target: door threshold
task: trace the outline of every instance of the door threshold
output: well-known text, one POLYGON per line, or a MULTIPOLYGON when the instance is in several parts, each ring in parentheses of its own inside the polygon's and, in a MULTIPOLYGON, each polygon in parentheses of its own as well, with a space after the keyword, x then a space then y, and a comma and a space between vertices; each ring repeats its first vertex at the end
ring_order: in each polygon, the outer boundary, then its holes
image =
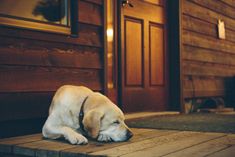
POLYGON ((156 116, 171 115, 176 115, 180 114, 180 112, 174 111, 165 111, 161 112, 143 112, 127 113, 125 115, 125 119, 128 120, 143 118, 151 117, 156 116))

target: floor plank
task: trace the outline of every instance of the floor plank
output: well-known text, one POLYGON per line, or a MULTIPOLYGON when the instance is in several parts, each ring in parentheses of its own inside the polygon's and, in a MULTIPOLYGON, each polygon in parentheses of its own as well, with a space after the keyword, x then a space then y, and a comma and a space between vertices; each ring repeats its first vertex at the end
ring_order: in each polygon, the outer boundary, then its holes
POLYGON ((234 157, 235 155, 235 145, 231 146, 227 148, 217 152, 215 152, 207 156, 208 157, 234 157))
POLYGON ((35 141, 42 140, 43 138, 42 139, 42 134, 32 134, 34 135, 29 135, 14 137, 2 139, 0 139, 0 144, 4 144, 8 145, 17 144, 30 142, 35 141))
POLYGON ((0 139, 0 152, 5 153, 11 153, 12 151, 12 147, 15 145, 24 143, 28 143, 36 141, 39 141, 43 139, 42 135, 40 134, 32 134, 34 135, 30 135, 15 137, 3 139, 0 139))
POLYGON ((186 149, 180 151, 167 155, 167 157, 180 157, 184 156, 197 157, 203 157, 218 151, 225 149, 232 144, 234 144, 229 137, 229 136, 225 135, 227 136, 219 137, 221 138, 216 138, 200 144, 199 145, 195 145, 186 149))
MULTIPOLYGON (((64 157, 71 157, 81 154, 79 155, 86 154, 95 155, 91 153, 98 151, 103 151, 103 150, 115 148, 119 146, 123 146, 126 147, 126 145, 139 141, 145 140, 147 139, 156 138, 160 136, 171 134, 175 133, 177 131, 168 131, 156 130, 152 130, 149 132, 145 132, 137 134, 134 131, 134 135, 132 139, 127 142, 109 143, 96 143, 98 142, 91 143, 91 142, 87 145, 83 147, 78 147, 70 149, 63 150, 61 153, 61 156, 64 157)), ((101 155, 100 153, 99 155, 101 155)))
POLYGON ((99 155, 116 156, 120 156, 128 154, 130 154, 130 156, 136 156, 140 154, 138 153, 142 154, 139 156, 146 156, 146 154, 145 150, 146 150, 149 148, 156 147, 154 146, 161 145, 168 145, 173 142, 183 139, 191 137, 196 136, 201 133, 195 132, 175 132, 177 133, 170 134, 163 136, 153 138, 146 140, 144 140, 137 142, 125 145, 125 146, 116 147, 111 149, 100 151, 92 153, 92 155, 99 155), (142 153, 143 152, 145 153, 142 153))
MULTIPOLYGON (((185 132, 186 135, 181 138, 176 138, 175 140, 171 140, 168 142, 163 142, 165 143, 159 142, 155 143, 155 145, 146 149, 141 149, 134 151, 131 153, 123 155, 123 157, 143 157, 141 156, 156 157, 166 155, 186 148, 191 146, 195 145, 208 141, 212 139, 222 137, 226 135, 219 133, 218 135, 216 132, 216 134, 189 132, 185 132)), ((169 138, 172 139, 172 138, 173 137, 169 138)))
POLYGON ((72 145, 68 143, 59 141, 57 140, 41 140, 43 141, 39 141, 28 143, 16 145, 13 148, 14 155, 15 154, 20 155, 35 156, 41 156, 45 157, 50 156, 59 157, 59 151, 70 148, 73 148, 77 146, 78 145, 72 145))

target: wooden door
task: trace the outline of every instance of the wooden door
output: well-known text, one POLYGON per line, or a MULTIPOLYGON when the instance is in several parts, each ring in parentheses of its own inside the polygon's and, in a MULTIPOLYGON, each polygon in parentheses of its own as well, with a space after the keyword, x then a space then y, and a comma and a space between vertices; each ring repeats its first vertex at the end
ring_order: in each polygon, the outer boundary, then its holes
POLYGON ((162 111, 167 109, 168 88, 167 73, 167 69, 166 30, 164 3, 160 0, 129 0, 133 7, 129 5, 121 6, 121 59, 121 98, 122 106, 125 112, 142 111, 162 111))

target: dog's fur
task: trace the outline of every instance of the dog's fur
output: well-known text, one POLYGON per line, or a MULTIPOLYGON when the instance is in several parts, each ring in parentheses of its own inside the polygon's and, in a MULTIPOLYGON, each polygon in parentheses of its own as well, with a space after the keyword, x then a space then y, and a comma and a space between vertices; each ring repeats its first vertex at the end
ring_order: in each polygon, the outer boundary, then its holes
POLYGON ((105 96, 97 92, 94 92, 86 87, 80 86, 65 85, 59 88, 55 94, 52 101, 49 111, 49 115, 43 127, 42 132, 44 137, 52 139, 56 139, 60 137, 64 137, 66 139, 72 144, 84 144, 89 143, 87 139, 79 130, 80 127, 79 122, 79 115, 81 107, 84 102, 84 118, 82 122, 84 126, 84 130, 89 137, 102 141, 108 142, 109 141, 123 141, 127 140, 133 136, 130 130, 124 122, 124 115, 122 111, 105 96))

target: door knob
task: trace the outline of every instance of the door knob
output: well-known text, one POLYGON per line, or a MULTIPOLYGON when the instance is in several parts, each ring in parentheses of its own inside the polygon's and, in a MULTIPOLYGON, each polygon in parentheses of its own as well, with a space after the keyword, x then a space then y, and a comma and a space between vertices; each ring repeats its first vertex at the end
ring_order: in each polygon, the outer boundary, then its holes
POLYGON ((122 6, 125 7, 125 6, 134 7, 130 1, 128 0, 123 0, 122 2, 122 6))

